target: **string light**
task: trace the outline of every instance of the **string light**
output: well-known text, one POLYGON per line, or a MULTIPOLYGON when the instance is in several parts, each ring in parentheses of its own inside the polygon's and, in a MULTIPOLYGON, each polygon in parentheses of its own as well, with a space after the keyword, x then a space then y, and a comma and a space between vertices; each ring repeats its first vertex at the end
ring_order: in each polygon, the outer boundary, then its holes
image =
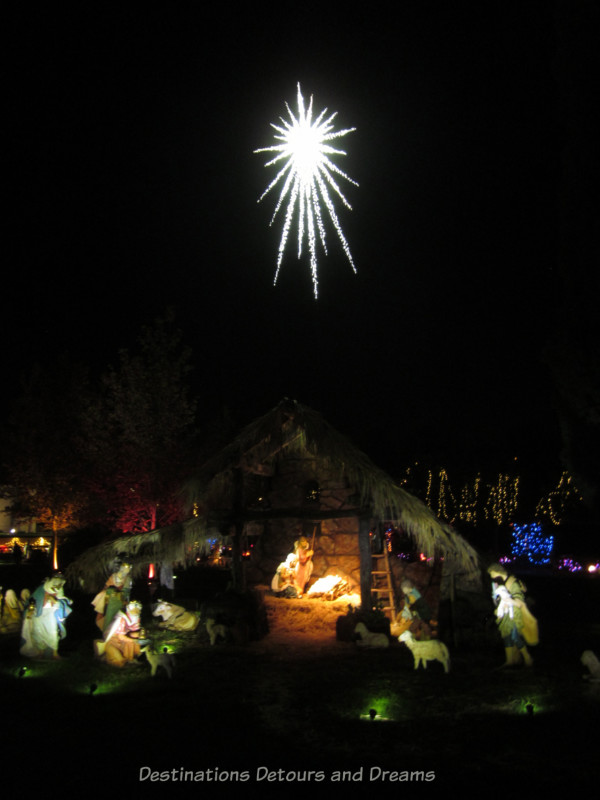
MULTIPOLYGON (((521 479, 519 475, 500 473, 493 482, 484 482, 479 472, 474 479, 466 480, 457 493, 453 488, 446 468, 433 471, 419 466, 419 461, 406 468, 398 483, 423 499, 425 504, 440 518, 452 524, 461 523, 475 527, 484 521, 493 522, 499 527, 512 523, 519 512, 521 501, 521 479)), ((568 512, 582 497, 569 473, 564 471, 556 487, 538 501, 533 515, 537 519, 557 526, 563 523, 568 512)))
POLYGON ((472 483, 467 482, 463 487, 461 491, 458 515, 461 521, 469 524, 476 525, 478 521, 477 507, 479 502, 479 491, 481 483, 481 477, 479 474, 472 483))
POLYGON ((493 520, 499 526, 510 521, 514 516, 517 510, 518 505, 519 477, 514 477, 504 474, 499 474, 496 485, 488 485, 489 493, 484 509, 486 519, 493 520))
POLYGON ((432 470, 428 470, 428 479, 426 495, 425 501, 428 506, 432 508, 432 491, 433 475, 432 470))
POLYGON ((455 520, 455 515, 456 501, 449 484, 448 475, 445 469, 442 469, 439 474, 439 481, 440 481, 438 497, 438 508, 437 513, 438 517, 445 519, 452 524, 455 520))
POLYGON ((582 571, 583 567, 580 563, 569 557, 560 559, 557 565, 559 570, 565 570, 572 573, 578 572, 582 571))
POLYGON ((538 502, 536 509, 536 515, 540 518, 548 518, 553 525, 558 526, 564 519, 567 509, 582 498, 573 481, 572 476, 566 471, 563 472, 556 488, 538 502))
POLYGON ((512 554, 514 558, 525 559, 534 565, 541 565, 550 563, 550 559, 554 543, 554 537, 543 535, 542 525, 538 522, 519 525, 513 524, 511 548, 512 554))

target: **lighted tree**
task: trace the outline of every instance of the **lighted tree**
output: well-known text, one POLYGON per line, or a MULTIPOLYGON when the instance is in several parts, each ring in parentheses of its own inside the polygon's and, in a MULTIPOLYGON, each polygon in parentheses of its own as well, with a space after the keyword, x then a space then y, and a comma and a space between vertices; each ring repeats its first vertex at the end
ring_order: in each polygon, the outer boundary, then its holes
POLYGON ((100 395, 89 405, 85 417, 86 442, 85 448, 90 468, 90 489, 101 504, 113 528, 122 532, 148 531, 171 523, 180 517, 180 486, 188 476, 196 445, 195 428, 196 401, 191 397, 188 382, 191 366, 191 351, 183 345, 181 332, 175 329, 173 315, 169 312, 165 317, 142 329, 135 352, 125 349, 120 350, 118 365, 109 369, 103 377, 100 395))
POLYGON ((46 505, 42 497, 38 502, 37 520, 46 528, 52 531, 52 565, 54 570, 58 570, 59 566, 58 552, 59 542, 62 535, 77 528, 81 524, 82 513, 85 507, 84 496, 76 497, 72 490, 67 490, 65 497, 62 501, 56 492, 46 505))
POLYGON ((473 481, 467 481, 462 487, 460 496, 459 513, 459 519, 463 522, 473 525, 476 525, 479 519, 480 490, 481 482, 481 477, 479 473, 473 481))
POLYGON ((543 533, 542 525, 538 522, 519 525, 512 523, 512 533, 511 550, 513 557, 527 560, 530 564, 549 564, 554 544, 554 538, 543 533))
POLYGON ((429 468, 418 468, 420 464, 416 463, 407 469, 399 482, 413 493, 422 498, 437 516, 453 524, 467 524, 476 526, 486 520, 500 526, 513 520, 519 506, 519 477, 501 473, 489 483, 485 484, 479 472, 473 479, 466 479, 458 492, 453 490, 448 471, 444 468, 433 470, 429 468))
POLYGON ((569 510, 572 510, 582 498, 580 493, 575 485, 572 477, 567 471, 563 471, 556 488, 540 499, 536 508, 536 513, 539 518, 547 518, 553 525, 557 526, 561 524, 569 510))
POLYGON ((437 509, 437 516, 451 523, 455 522, 455 515, 456 501, 450 485, 448 475, 445 469, 441 469, 439 476, 439 487, 437 509))
POLYGON ((499 526, 511 521, 515 514, 518 506, 519 492, 519 478, 502 473, 498 475, 497 483, 488 486, 489 493, 487 501, 484 509, 486 518, 494 521, 499 526))
POLYGON ((567 515, 577 510, 582 505, 582 496, 571 474, 564 470, 555 488, 543 495, 534 506, 530 495, 528 500, 523 501, 521 494, 522 482, 520 476, 500 472, 487 483, 479 473, 474 478, 465 480, 459 492, 454 492, 447 470, 443 468, 435 470, 422 468, 417 461, 400 476, 399 483, 410 492, 422 498, 437 516, 451 523, 478 527, 487 522, 499 528, 508 524, 513 524, 518 514, 521 518, 546 521, 556 526, 563 523, 567 515))
POLYGON ((78 423, 88 385, 86 369, 72 362, 65 354, 43 366, 36 365, 22 379, 21 391, 14 400, 10 421, 3 438, 3 453, 8 484, 5 490, 12 500, 13 515, 38 521, 53 532, 53 567, 58 568, 57 550, 61 534, 79 524, 87 516, 87 503, 82 480, 82 467, 78 447, 78 423))

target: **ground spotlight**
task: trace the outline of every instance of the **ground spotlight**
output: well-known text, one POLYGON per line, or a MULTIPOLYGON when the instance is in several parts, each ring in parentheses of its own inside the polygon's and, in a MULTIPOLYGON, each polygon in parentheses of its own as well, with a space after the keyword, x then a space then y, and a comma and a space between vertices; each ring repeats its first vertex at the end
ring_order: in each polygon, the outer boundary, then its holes
POLYGON ((533 717, 534 711, 534 704, 530 702, 526 704, 525 708, 527 713, 529 717, 533 717))
POLYGON ((18 671, 17 676, 17 677, 21 678, 24 677, 28 669, 29 668, 25 666, 21 666, 18 671))
POLYGON ((368 712, 360 715, 360 720, 366 720, 370 722, 379 722, 390 721, 390 718, 379 713, 376 708, 371 707, 368 712))
POLYGON ((99 686, 95 683, 91 683, 89 687, 89 695, 91 696, 97 691, 98 687, 99 686))

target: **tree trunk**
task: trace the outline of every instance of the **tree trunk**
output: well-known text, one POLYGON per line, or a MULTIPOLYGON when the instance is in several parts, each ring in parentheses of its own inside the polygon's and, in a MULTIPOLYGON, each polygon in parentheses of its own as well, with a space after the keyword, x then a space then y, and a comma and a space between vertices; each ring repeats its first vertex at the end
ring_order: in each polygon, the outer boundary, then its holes
POLYGON ((52 558, 52 567, 54 571, 58 571, 58 529, 55 522, 53 522, 53 535, 52 558))
POLYGON ((244 526, 243 511, 243 474, 240 468, 234 469, 234 501, 233 499, 234 513, 232 551, 232 580, 233 588, 238 591, 244 591, 244 574, 242 554, 242 542, 244 526))

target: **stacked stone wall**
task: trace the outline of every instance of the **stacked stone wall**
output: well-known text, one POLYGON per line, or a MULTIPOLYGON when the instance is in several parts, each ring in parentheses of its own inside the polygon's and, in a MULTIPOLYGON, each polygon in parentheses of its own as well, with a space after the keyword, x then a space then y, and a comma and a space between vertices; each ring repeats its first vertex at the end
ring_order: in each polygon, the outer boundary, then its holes
POLYGON ((269 505, 272 510, 300 508, 306 516, 283 519, 272 519, 260 524, 254 523, 245 530, 253 542, 251 558, 245 562, 246 578, 249 584, 269 584, 278 566, 294 548, 294 542, 303 535, 312 542, 312 532, 317 525, 314 548, 312 584, 319 578, 332 574, 338 574, 354 588, 360 586, 360 564, 358 542, 358 518, 353 516, 319 520, 319 513, 311 520, 310 513, 312 508, 318 513, 350 510, 354 491, 339 480, 335 480, 315 462, 289 458, 278 466, 277 474, 272 478, 268 496, 269 505), (319 497, 315 502, 307 500, 305 488, 309 481, 315 481, 319 487, 319 497))

